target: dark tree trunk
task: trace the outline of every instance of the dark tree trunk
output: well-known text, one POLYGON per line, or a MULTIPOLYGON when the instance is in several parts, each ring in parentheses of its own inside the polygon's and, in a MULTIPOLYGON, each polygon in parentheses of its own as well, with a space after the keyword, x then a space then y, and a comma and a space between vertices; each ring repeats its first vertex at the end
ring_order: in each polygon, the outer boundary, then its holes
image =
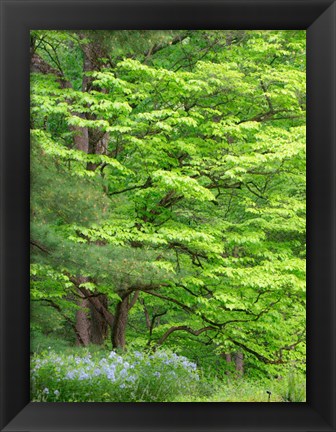
POLYGON ((114 324, 112 332, 112 344, 113 348, 119 348, 124 349, 126 341, 126 330, 128 318, 129 304, 129 296, 124 297, 118 304, 116 308, 116 312, 115 317, 114 324))
MULTIPOLYGON (((108 327, 111 323, 102 312, 103 310, 107 311, 108 305, 107 295, 102 294, 96 298, 96 302, 89 301, 90 315, 86 317, 90 322, 90 343, 99 345, 103 344, 106 339, 108 332, 108 327)), ((107 145, 108 137, 106 133, 82 127, 72 127, 74 134, 74 143, 76 148, 86 153, 93 154, 104 153, 107 145)), ((95 70, 95 58, 93 54, 96 50, 92 43, 89 43, 82 46, 84 58, 83 69, 84 74, 82 84, 82 91, 86 92, 90 90, 92 83, 92 77, 85 75, 85 73, 95 70)), ((96 170, 96 165, 88 163, 87 169, 92 170, 96 170)), ((78 116, 85 118, 85 114, 81 114, 78 116)))
POLYGON ((87 277, 80 276, 75 279, 78 294, 79 298, 77 304, 79 308, 76 313, 76 325, 75 323, 77 341, 77 345, 84 346, 88 346, 90 343, 90 321, 89 317, 90 313, 90 304, 84 293, 78 288, 80 284, 84 283, 88 281, 87 277))
POLYGON ((243 376, 244 372, 244 356, 242 352, 238 352, 235 354, 234 361, 235 359, 236 372, 239 374, 237 375, 243 376))
MULTIPOLYGON (((90 337, 91 343, 99 345, 103 344, 107 337, 108 331, 108 324, 102 313, 98 312, 94 305, 91 302, 90 305, 91 328, 90 337)), ((107 310, 108 305, 108 301, 106 295, 102 294, 98 298, 101 305, 107 310)))
MULTIPOLYGON (((86 346, 90 343, 101 344, 106 339, 107 335, 108 326, 112 327, 113 317, 107 310, 107 297, 104 295, 99 296, 100 304, 97 311, 97 301, 95 304, 87 298, 85 298, 85 294, 78 287, 78 293, 81 298, 78 303, 79 309, 76 313, 76 325, 75 325, 77 341, 78 345, 86 346)), ((69 125, 69 130, 73 132, 73 141, 75 149, 92 154, 105 154, 107 150, 109 135, 103 131, 76 126, 69 125)), ((82 91, 85 92, 91 90, 93 78, 84 73, 95 70, 99 70, 101 66, 100 62, 100 58, 106 56, 100 44, 94 42, 86 42, 82 44, 82 49, 84 58, 83 69, 82 91)), ((30 55, 31 63, 31 72, 38 73, 55 75, 62 88, 71 88, 71 83, 66 79, 61 71, 51 66, 35 52, 35 40, 31 39, 30 55)), ((87 277, 81 276, 77 278, 79 285, 89 280, 87 277)), ((87 169, 94 170, 98 167, 96 164, 88 163, 87 169)), ((87 118, 87 114, 77 113, 78 117, 87 118)), ((79 33, 80 39, 85 39, 87 35, 79 33)))
POLYGON ((90 342, 90 321, 88 317, 89 311, 89 304, 88 300, 83 297, 83 298, 79 300, 78 304, 79 308, 76 313, 76 326, 75 324, 77 340, 76 344, 80 346, 88 346, 90 342))

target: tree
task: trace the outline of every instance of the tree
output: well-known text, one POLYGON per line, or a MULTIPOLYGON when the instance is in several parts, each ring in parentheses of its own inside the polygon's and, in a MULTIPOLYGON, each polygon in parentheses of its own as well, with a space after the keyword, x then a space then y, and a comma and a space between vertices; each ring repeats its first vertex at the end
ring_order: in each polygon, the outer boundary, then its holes
POLYGON ((91 308, 91 320, 111 329, 112 346, 124 348, 127 342, 127 323, 132 321, 136 336, 148 331, 147 345, 153 348, 188 338, 217 347, 219 352, 238 352, 258 362, 277 364, 304 357, 305 321, 305 44, 303 32, 294 31, 64 32, 34 32, 32 88, 32 225, 33 291, 38 299, 72 303, 80 294, 83 307, 91 308), (78 66, 79 57, 83 60, 84 69, 78 66))

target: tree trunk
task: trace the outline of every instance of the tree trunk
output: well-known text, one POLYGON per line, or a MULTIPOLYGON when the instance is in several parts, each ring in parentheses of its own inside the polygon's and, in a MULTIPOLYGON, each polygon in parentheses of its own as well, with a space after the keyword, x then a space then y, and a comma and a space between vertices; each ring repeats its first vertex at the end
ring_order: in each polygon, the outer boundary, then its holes
MULTIPOLYGON (((98 45, 93 42, 83 45, 83 52, 84 58, 83 71, 84 73, 82 85, 82 91, 87 92, 95 87, 92 86, 93 77, 86 75, 86 73, 99 70, 102 68, 99 62, 100 57, 104 57, 105 53, 98 45)), ((88 154, 107 154, 107 150, 109 139, 109 134, 99 129, 89 128, 87 137, 88 141, 88 154)), ((94 163, 90 162, 87 165, 87 169, 94 171, 98 165, 94 163)), ((92 120, 96 119, 95 115, 86 114, 86 118, 92 120)), ((100 88, 99 92, 105 93, 108 91, 100 88)), ((80 35, 81 38, 85 37, 84 35, 80 35)))
MULTIPOLYGON (((90 307, 91 327, 90 337, 91 343, 99 345, 103 344, 107 336, 108 330, 108 325, 106 320, 102 314, 98 312, 92 303, 90 303, 90 307)), ((98 300, 106 310, 108 306, 108 301, 106 295, 102 294, 98 296, 98 300)))
MULTIPOLYGON (((89 343, 102 344, 107 336, 108 325, 111 326, 113 317, 107 311, 107 297, 103 293, 100 297, 101 303, 105 307, 105 315, 103 316, 85 296, 78 288, 78 293, 81 298, 78 303, 79 309, 76 313, 76 321, 77 345, 87 346, 89 343)), ((73 132, 73 141, 75 149, 92 154, 105 154, 107 150, 109 135, 103 131, 76 126, 69 125, 69 130, 73 132)), ((104 57, 104 53, 99 44, 92 42, 82 44, 83 57, 84 55, 83 70, 84 74, 82 82, 82 91, 86 92, 91 89, 93 78, 84 73, 94 70, 99 70, 99 58, 104 57)), ((55 75, 62 88, 71 88, 71 83, 66 79, 61 71, 51 66, 35 52, 35 47, 34 40, 31 39, 30 53, 31 65, 31 72, 38 73, 55 75)), ((80 276, 78 279, 78 285, 87 281, 88 277, 80 276)), ((87 169, 94 170, 97 168, 97 164, 88 163, 87 169)), ((87 118, 87 114, 77 113, 78 117, 87 118)), ((85 34, 79 34, 81 39, 85 39, 85 34)))
MULTIPOLYGON (((89 145, 88 128, 84 127, 76 126, 69 126, 69 129, 74 133, 73 138, 75 146, 75 148, 82 151, 86 153, 88 153, 89 149, 89 145)), ((76 114, 80 117, 84 118, 84 114, 76 114)))
POLYGON ((126 330, 128 318, 129 304, 129 296, 124 297, 118 304, 116 308, 116 312, 115 317, 114 324, 112 332, 112 344, 113 348, 119 348, 124 349, 126 340, 125 341, 126 334, 126 330))
POLYGON ((237 352, 235 355, 234 359, 235 361, 236 370, 238 374, 238 375, 243 376, 244 372, 244 356, 242 352, 237 352))
MULTIPOLYGON (((224 352, 219 355, 226 361, 226 363, 230 364, 232 361, 232 354, 230 353, 226 353, 224 352)), ((230 370, 226 370, 225 373, 226 375, 230 375, 231 374, 230 370)))
MULTIPOLYGON (((242 352, 237 352, 235 353, 222 353, 221 356, 225 361, 229 364, 234 361, 235 369, 237 373, 239 376, 243 376, 244 372, 244 356, 242 352)), ((229 374, 228 370, 225 374, 229 374)))
MULTIPOLYGON (((71 127, 71 129, 74 133, 74 143, 76 148, 86 153, 93 154, 104 153, 108 142, 108 137, 106 133, 87 128, 77 127, 71 127)), ((89 338, 91 343, 99 345, 103 344, 107 336, 108 330, 108 322, 102 314, 97 309, 92 302, 88 302, 90 310, 90 314, 86 319, 91 321, 89 338)), ((84 74, 82 84, 82 91, 86 92, 91 88, 92 78, 84 73, 94 70, 94 66, 91 51, 95 51, 91 43, 83 46, 83 53, 84 57, 83 70, 84 74)), ((101 294, 97 299, 102 307, 107 310, 108 304, 108 300, 106 294, 101 294)), ((97 166, 88 162, 87 170, 95 170, 97 166)), ((88 117, 84 114, 80 114, 79 116, 84 118, 88 117)))
POLYGON ((89 304, 88 300, 83 297, 79 300, 78 304, 79 308, 76 313, 76 333, 77 339, 76 344, 80 346, 88 346, 90 342, 90 321, 88 317, 89 311, 89 304))

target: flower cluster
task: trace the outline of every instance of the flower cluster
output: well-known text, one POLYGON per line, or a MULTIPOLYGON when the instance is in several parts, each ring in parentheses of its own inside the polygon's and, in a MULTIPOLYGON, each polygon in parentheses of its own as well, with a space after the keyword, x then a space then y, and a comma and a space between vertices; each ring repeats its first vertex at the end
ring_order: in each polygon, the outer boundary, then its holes
POLYGON ((84 350, 82 355, 63 355, 50 351, 33 357, 31 370, 32 398, 38 401, 95 401, 163 401, 172 400, 177 396, 189 391, 191 386, 195 386, 199 378, 197 370, 197 365, 186 358, 166 351, 160 351, 150 354, 137 351, 122 356, 113 351, 106 356, 97 353, 94 355, 84 350))

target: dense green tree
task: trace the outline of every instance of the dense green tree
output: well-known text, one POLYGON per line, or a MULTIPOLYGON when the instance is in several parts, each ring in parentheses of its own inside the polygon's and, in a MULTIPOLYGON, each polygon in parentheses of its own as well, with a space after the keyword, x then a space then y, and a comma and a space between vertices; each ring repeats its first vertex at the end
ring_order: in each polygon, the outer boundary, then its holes
POLYGON ((103 343, 109 331, 113 347, 124 348, 131 341, 154 349, 164 343, 182 351, 192 344, 202 344, 228 360, 235 353, 236 363, 241 370, 243 354, 256 367, 260 364, 304 363, 305 349, 305 33, 300 31, 150 31, 72 32, 36 31, 31 34, 31 104, 32 192, 31 196, 32 300, 52 307, 70 322, 80 344, 103 343))

